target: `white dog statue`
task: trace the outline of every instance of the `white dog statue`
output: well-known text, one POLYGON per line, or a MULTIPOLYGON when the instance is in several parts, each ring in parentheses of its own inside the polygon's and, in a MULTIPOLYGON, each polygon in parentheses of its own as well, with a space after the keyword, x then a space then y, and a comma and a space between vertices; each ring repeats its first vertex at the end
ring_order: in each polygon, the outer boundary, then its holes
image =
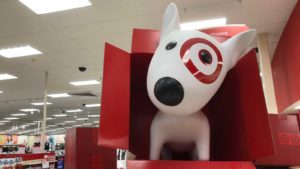
POLYGON ((148 94, 152 102, 159 110, 153 120, 151 125, 150 154, 150 160, 159 160, 164 145, 168 145, 168 148, 175 152, 184 152, 189 151, 194 153, 192 158, 200 160, 209 160, 210 154, 210 130, 209 123, 206 116, 200 111, 215 94, 222 83, 228 71, 235 66, 239 59, 251 49, 250 46, 256 35, 256 30, 249 30, 238 34, 222 43, 210 36, 202 32, 194 30, 186 31, 180 29, 178 10, 175 4, 171 3, 167 8, 164 15, 160 41, 149 66, 147 78, 147 86, 148 94))

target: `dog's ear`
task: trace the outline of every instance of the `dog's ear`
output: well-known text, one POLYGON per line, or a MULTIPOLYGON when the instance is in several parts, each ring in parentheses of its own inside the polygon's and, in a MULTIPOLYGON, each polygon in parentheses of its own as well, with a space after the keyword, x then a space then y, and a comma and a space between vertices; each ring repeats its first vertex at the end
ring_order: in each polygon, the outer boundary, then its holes
POLYGON ((162 40, 166 35, 175 30, 179 30, 180 28, 180 23, 179 18, 178 9, 175 3, 170 3, 166 9, 164 14, 162 28, 161 32, 161 36, 160 40, 162 40))
POLYGON ((235 66, 235 65, 238 61, 240 59, 248 52, 254 47, 251 45, 256 36, 256 31, 255 29, 251 29, 251 30, 246 31, 238 34, 229 39, 223 43, 223 47, 227 52, 226 56, 227 54, 229 61, 229 67, 230 69, 235 66))

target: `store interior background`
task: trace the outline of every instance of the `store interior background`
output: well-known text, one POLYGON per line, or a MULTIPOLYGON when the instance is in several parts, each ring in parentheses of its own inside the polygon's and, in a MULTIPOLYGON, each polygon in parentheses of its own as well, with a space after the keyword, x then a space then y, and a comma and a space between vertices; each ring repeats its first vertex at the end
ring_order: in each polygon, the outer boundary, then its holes
MULTIPOLYGON (((36 14, 17 0, 0 0, 0 49, 30 45, 42 52, 42 54, 16 58, 9 58, 0 57, 0 73, 6 73, 19 77, 16 79, 0 81, 0 134, 35 135, 40 134, 43 111, 43 106, 35 106, 30 103, 42 102, 45 88, 45 72, 49 72, 47 94, 68 93, 71 97, 59 98, 48 97, 48 102, 53 103, 47 107, 47 135, 57 135, 64 134, 67 129, 78 127, 99 127, 100 107, 87 107, 88 104, 99 104, 101 100, 101 86, 103 63, 104 45, 107 41, 129 52, 131 45, 132 32, 133 28, 155 29, 160 30, 162 18, 166 6, 173 1, 167 0, 119 0, 115 1, 107 0, 90 0, 92 6, 40 15, 36 14), (82 86, 72 86, 70 81, 97 80, 101 84, 82 86), (32 111, 23 112, 19 109, 37 109, 32 111), (86 67, 86 71, 82 72, 77 69, 81 67, 86 67), (82 111, 74 112, 66 112, 70 110, 78 110, 82 111), (12 117, 19 118, 14 120, 6 120, 12 117), (54 117, 64 114, 68 117, 54 117), (25 114, 20 116, 13 116, 13 114, 25 114)), ((256 29, 258 33, 267 33, 270 56, 271 61, 283 30, 298 0, 185 0, 173 0, 179 7, 181 23, 227 17, 227 24, 245 24, 252 28, 256 29)))

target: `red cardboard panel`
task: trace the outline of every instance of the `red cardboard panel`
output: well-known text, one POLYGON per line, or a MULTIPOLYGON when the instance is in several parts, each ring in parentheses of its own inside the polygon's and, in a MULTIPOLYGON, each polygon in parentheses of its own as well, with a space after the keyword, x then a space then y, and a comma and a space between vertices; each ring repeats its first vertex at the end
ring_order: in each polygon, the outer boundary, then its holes
POLYGON ((134 29, 133 32, 132 41, 132 45, 131 52, 134 53, 154 53, 158 45, 160 36, 160 31, 155 30, 139 29, 134 29))
POLYGON ((128 53, 109 44, 105 45, 104 63, 102 91, 101 108, 101 115, 100 122, 101 126, 99 132, 99 145, 114 148, 129 149, 129 124, 130 102, 130 57, 128 53))
POLYGON ((113 149, 104 148, 97 145, 98 132, 98 128, 75 128, 67 131, 66 140, 66 151, 65 164, 65 168, 76 169, 116 169, 116 151, 113 149))
POLYGON ((128 161, 127 164, 127 168, 130 169, 256 169, 252 162, 210 162, 190 161, 128 161))
POLYGON ((256 54, 254 50, 252 50, 238 62, 238 64, 227 75, 220 89, 204 109, 210 122, 211 130, 211 159, 219 161, 252 160, 268 155, 272 155, 274 153, 271 134, 262 86, 259 74, 258 63, 257 65, 256 54))
POLYGON ((300 135, 298 117, 295 115, 269 115, 269 118, 271 126, 274 144, 275 150, 275 155, 262 158, 257 160, 256 163, 258 165, 262 165, 285 166, 293 166, 300 165, 300 135))
POLYGON ((150 136, 150 128, 152 120, 158 109, 153 105, 148 96, 146 86, 146 81, 148 66, 152 58, 152 54, 132 54, 131 57, 131 105, 130 128, 130 151, 137 156, 138 159, 149 159, 149 152, 150 142, 149 144, 150 136))
POLYGON ((282 34, 275 52, 272 63, 272 70, 274 82, 274 86, 277 104, 278 106, 278 111, 281 112, 294 103, 300 99, 300 67, 299 69, 300 61, 299 53, 300 43, 300 31, 299 33, 300 25, 300 3, 298 2, 290 17, 282 34))

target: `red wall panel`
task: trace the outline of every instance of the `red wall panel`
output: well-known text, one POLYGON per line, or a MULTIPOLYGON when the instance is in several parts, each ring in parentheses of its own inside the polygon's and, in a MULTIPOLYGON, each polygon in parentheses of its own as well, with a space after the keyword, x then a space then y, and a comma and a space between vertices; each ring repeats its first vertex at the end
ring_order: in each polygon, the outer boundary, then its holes
POLYGON ((299 100, 300 100, 300 65, 300 59, 299 55, 300 51, 300 21, 299 23, 300 17, 300 3, 298 2, 288 21, 284 30, 281 36, 280 40, 276 49, 272 63, 272 70, 274 82, 275 93, 278 107, 278 111, 281 112, 289 106, 299 100))

